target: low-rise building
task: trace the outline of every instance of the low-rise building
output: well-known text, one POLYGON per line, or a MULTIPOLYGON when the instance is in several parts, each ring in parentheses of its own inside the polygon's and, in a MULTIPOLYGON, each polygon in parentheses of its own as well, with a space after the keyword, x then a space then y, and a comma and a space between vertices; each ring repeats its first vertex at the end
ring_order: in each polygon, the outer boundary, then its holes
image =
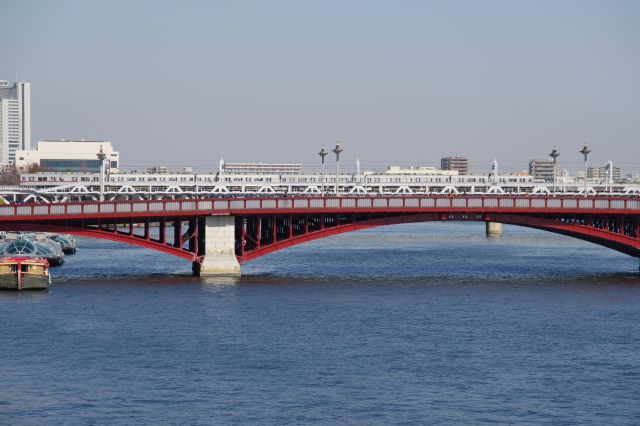
POLYGON ((285 174, 289 175, 294 174, 302 174, 302 166, 298 163, 227 163, 223 162, 222 167, 222 171, 227 174, 272 174, 276 175, 281 174, 285 174))
POLYGON ((165 174, 169 173, 168 167, 164 166, 152 166, 145 169, 144 173, 149 174, 165 174))
POLYGON ((404 168, 397 166, 390 166, 384 172, 385 175, 400 175, 423 176, 425 175, 430 176, 456 176, 460 174, 458 170, 444 170, 438 169, 434 167, 416 167, 404 168))
MULTIPOLYGON (((609 178, 609 172, 606 166, 600 167, 588 167, 587 172, 587 178, 596 182, 607 182, 609 178)), ((621 171, 620 167, 615 167, 615 165, 612 169, 612 173, 613 183, 619 183, 623 181, 621 175, 621 171)))
POLYGON ((113 172, 117 172, 119 168, 119 152, 115 151, 110 141, 63 140, 45 140, 37 142, 36 150, 16 150, 16 167, 19 172, 24 172, 35 166, 45 171, 64 172, 98 172, 100 168, 100 162, 97 156, 101 148, 106 156, 108 169, 113 172))
POLYGON ((529 174, 533 176, 535 180, 536 179, 541 179, 547 182, 553 182, 554 178, 554 175, 557 175, 557 165, 555 166, 553 160, 545 160, 533 159, 529 161, 529 174))
POLYGON ((638 174, 634 175, 630 174, 627 174, 626 179, 625 177, 624 182, 631 183, 640 184, 640 175, 638 174))

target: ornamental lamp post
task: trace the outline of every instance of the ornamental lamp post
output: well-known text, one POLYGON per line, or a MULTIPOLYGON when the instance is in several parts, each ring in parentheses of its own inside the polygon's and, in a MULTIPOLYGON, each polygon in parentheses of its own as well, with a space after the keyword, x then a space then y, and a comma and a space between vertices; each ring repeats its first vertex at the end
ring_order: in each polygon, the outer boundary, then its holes
POLYGON ((557 159, 560 155, 559 151, 555 145, 549 155, 553 160, 553 191, 554 197, 556 194, 556 187, 557 165, 557 159))
POLYGON ((103 151, 102 145, 100 145, 100 149, 98 153, 97 154, 100 164, 100 182, 99 197, 99 201, 102 202, 104 201, 104 172, 105 174, 104 166, 104 162, 106 158, 106 154, 103 151))
POLYGON ((323 196, 325 196, 325 158, 328 154, 328 153, 325 149, 324 144, 318 154, 321 158, 322 167, 321 178, 321 191, 323 196))
POLYGON ((585 142, 581 151, 579 151, 584 157, 584 196, 587 197, 587 162, 588 154, 592 152, 589 148, 587 143, 585 142))
POLYGON ((336 196, 339 196, 339 161, 340 153, 344 151, 343 150, 340 146, 340 142, 336 142, 336 147, 332 150, 336 155, 336 181, 335 190, 336 196))

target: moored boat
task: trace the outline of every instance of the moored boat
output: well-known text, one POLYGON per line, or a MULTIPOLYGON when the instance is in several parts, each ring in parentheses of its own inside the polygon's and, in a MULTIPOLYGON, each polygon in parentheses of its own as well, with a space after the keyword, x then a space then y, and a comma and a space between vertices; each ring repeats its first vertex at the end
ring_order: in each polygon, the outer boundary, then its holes
POLYGON ((30 235, 21 235, 18 239, 9 240, 0 246, 0 256, 10 258, 20 257, 43 258, 48 260, 50 266, 61 266, 64 262, 64 254, 60 245, 54 241, 46 239, 30 241, 30 235))
POLYGON ((51 283, 49 271, 49 262, 45 259, 41 259, 26 257, 10 257, 0 259, 0 290, 16 290, 47 289, 51 283))
POLYGON ((48 237, 48 238, 58 243, 62 248, 63 253, 68 255, 76 253, 77 247, 77 243, 74 237, 68 234, 58 235, 60 234, 55 234, 48 237))

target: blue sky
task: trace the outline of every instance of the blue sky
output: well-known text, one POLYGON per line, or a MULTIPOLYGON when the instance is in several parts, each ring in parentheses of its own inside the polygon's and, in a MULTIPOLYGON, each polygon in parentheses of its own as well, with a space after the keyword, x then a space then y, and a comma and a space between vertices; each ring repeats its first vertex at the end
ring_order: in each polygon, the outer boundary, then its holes
POLYGON ((0 17, 0 78, 31 81, 33 140, 51 138, 110 139, 120 151, 124 164, 133 168, 149 164, 215 168, 220 156, 237 161, 295 161, 315 166, 320 146, 342 141, 346 163, 359 156, 367 169, 392 164, 436 165, 442 155, 466 154, 477 171, 487 169, 495 156, 506 170, 524 169, 530 158, 544 158, 554 144, 561 150, 560 163, 573 170, 579 168, 581 143, 591 143, 593 163, 603 163, 609 156, 627 172, 640 173, 640 2, 634 1, 210 1, 2 1, 0 17))

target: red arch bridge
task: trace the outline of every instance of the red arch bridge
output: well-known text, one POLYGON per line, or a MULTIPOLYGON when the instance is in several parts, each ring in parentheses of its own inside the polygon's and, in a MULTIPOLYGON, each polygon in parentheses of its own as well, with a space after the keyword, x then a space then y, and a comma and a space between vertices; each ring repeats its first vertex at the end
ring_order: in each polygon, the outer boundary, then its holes
POLYGON ((585 240, 640 258, 640 199, 628 197, 524 196, 405 196, 346 197, 234 198, 61 203, 0 205, 0 230, 15 231, 47 231, 124 242, 174 255, 192 261, 197 274, 240 274, 240 263, 287 247, 341 233, 391 224, 431 221, 483 221, 517 225, 544 230, 585 240))

